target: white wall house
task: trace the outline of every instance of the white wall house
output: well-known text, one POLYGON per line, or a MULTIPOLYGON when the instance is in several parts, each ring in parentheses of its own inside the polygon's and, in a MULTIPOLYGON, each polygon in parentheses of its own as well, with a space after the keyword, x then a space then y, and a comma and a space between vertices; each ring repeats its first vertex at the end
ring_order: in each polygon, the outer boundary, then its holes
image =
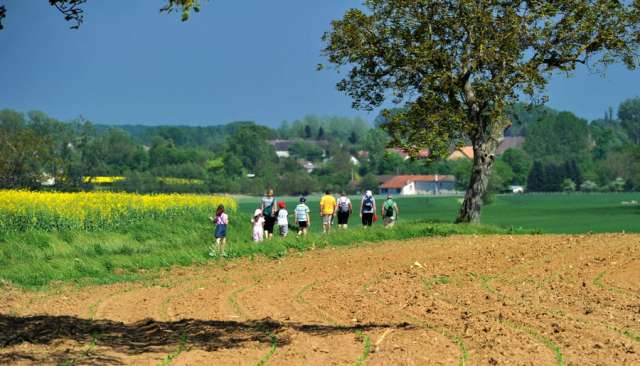
POLYGON ((454 176, 446 175, 403 175, 392 177, 380 186, 380 193, 383 194, 410 195, 427 194, 431 194, 435 195, 440 194, 453 193, 455 189, 456 180, 454 176))

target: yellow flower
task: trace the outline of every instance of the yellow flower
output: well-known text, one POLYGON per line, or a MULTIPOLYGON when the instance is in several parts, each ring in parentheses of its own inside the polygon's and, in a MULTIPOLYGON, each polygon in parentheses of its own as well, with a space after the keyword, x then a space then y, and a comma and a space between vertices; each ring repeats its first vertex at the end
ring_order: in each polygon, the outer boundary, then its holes
POLYGON ((19 231, 34 228, 49 230, 55 230, 63 228, 82 229, 104 229, 129 223, 147 217, 155 217, 159 218, 194 212, 209 212, 216 209, 219 204, 223 204, 229 210, 236 211, 237 203, 233 198, 225 196, 214 196, 187 194, 171 194, 143 195, 123 193, 101 192, 68 193, 46 192, 34 192, 15 190, 0 190, 0 230, 13 231, 19 231))

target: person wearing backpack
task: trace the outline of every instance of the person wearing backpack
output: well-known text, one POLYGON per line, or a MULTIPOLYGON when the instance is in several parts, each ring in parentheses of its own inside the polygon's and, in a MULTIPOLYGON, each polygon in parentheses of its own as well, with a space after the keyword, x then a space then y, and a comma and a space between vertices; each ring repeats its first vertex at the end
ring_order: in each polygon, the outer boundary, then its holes
POLYGON ((381 215, 383 218, 383 224, 385 228, 392 228, 397 221, 399 210, 397 205, 390 194, 388 194, 386 199, 381 209, 381 215))
POLYGON ((360 216, 362 220, 362 225, 366 228, 372 226, 373 222, 373 218, 376 211, 376 206, 375 199, 371 190, 367 190, 361 201, 360 210, 360 216))
POLYGON ((345 192, 342 192, 337 202, 337 207, 338 227, 344 229, 348 229, 348 221, 353 209, 352 204, 349 198, 347 197, 345 192))
POLYGON ((275 199, 273 189, 269 189, 266 194, 266 196, 262 198, 261 205, 261 209, 264 219, 264 236, 266 240, 273 237, 274 228, 277 218, 276 197, 275 199))

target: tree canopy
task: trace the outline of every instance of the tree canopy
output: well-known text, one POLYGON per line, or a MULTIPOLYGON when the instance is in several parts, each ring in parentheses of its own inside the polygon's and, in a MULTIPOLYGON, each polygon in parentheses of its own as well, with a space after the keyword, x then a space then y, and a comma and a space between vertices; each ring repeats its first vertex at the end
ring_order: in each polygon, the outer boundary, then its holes
POLYGON ((557 1, 435 0, 365 0, 367 10, 353 9, 332 23, 332 29, 324 35, 324 52, 330 63, 349 70, 336 87, 352 97, 354 107, 368 110, 381 106, 387 98, 405 107, 401 113, 388 113, 385 126, 395 144, 416 155, 421 148, 429 148, 434 156, 444 156, 451 145, 470 141, 474 148, 474 162, 466 196, 457 221, 467 222, 479 220, 483 194, 487 187, 497 142, 510 123, 507 115, 508 107, 525 95, 544 102, 543 92, 553 71, 571 72, 580 64, 603 66, 620 61, 630 68, 636 68, 640 26, 638 14, 639 2, 561 0, 557 1))

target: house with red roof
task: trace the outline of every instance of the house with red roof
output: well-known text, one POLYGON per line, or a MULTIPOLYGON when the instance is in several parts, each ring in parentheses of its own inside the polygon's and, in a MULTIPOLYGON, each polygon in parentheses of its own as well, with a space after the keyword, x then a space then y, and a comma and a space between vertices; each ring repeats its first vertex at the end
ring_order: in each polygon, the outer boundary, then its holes
POLYGON ((428 194, 436 195, 439 194, 452 193, 455 191, 456 179, 453 175, 398 175, 391 178, 385 182, 379 187, 381 194, 409 195, 428 194))

